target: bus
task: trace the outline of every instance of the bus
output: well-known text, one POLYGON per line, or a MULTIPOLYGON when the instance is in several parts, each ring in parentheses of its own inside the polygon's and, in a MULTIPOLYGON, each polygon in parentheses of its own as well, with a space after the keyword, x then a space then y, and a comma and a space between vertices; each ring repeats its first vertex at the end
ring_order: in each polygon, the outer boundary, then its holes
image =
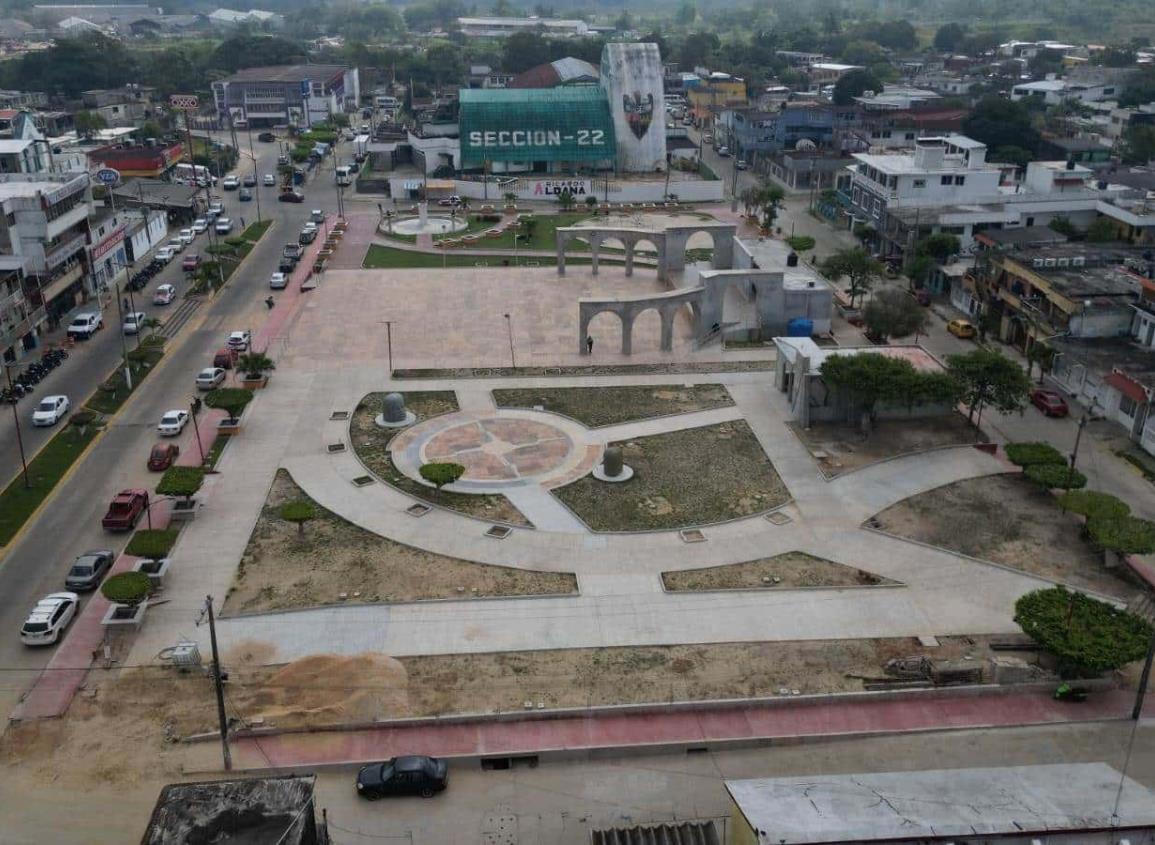
POLYGON ((216 184, 217 180, 209 171, 207 167, 182 162, 175 165, 172 171, 172 181, 178 184, 194 184, 202 187, 208 184, 216 184))
POLYGON ((374 101, 377 108, 395 110, 399 108, 401 104, 397 98, 392 96, 376 96, 374 101))
POLYGON ((346 165, 336 167, 336 184, 342 186, 348 186, 352 184, 352 179, 353 167, 346 165))

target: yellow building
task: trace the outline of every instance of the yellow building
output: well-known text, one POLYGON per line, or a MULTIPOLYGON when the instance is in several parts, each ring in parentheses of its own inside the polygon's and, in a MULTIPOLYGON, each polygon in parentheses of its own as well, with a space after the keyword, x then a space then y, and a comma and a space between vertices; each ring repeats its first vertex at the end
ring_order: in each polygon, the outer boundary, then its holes
POLYGON ((687 98, 693 123, 701 128, 711 128, 722 111, 729 108, 742 108, 747 106, 748 102, 745 82, 740 79, 731 78, 724 80, 709 80, 688 90, 687 98))

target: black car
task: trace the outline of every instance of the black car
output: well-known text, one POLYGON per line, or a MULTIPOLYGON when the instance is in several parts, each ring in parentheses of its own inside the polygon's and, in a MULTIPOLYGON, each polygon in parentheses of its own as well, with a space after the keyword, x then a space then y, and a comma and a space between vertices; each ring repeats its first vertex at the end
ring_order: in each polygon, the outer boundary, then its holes
POLYGON ((365 766, 359 771, 356 786, 359 795, 369 800, 390 796, 418 795, 428 798, 447 787, 447 764, 445 760, 424 756, 405 756, 365 766))
POLYGON ((257 137, 259 141, 264 142, 276 142, 276 135, 271 132, 260 132, 257 137))
POLYGON ((68 590, 77 592, 95 589, 99 584, 114 562, 115 554, 112 550, 90 550, 79 556, 74 562, 65 579, 65 585, 68 590))
POLYGON ((242 188, 239 192, 238 197, 239 201, 252 201, 253 197, 253 193, 252 189, 248 188, 242 188))

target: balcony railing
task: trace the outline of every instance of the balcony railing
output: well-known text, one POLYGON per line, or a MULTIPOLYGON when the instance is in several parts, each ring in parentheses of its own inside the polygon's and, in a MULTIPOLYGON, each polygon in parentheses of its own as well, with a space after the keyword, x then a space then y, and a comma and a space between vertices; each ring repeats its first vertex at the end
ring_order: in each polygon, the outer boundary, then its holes
POLYGON ((79 251, 83 249, 87 242, 85 234, 81 234, 50 250, 46 250, 45 257, 45 264, 48 270, 51 271, 65 262, 79 251))

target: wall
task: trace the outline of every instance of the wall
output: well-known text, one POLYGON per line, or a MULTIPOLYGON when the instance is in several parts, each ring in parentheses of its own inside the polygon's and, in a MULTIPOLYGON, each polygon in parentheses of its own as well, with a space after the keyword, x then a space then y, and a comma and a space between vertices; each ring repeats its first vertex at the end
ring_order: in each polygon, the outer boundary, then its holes
MULTIPOLYGON (((556 186, 562 183, 572 183, 588 192, 575 191, 579 210, 586 196, 593 195, 601 202, 606 201, 605 181, 600 179, 586 180, 549 179, 550 178, 520 178, 513 186, 501 186, 491 182, 487 191, 483 183, 475 181, 457 181, 455 191, 460 196, 497 205, 502 203, 505 192, 517 193, 519 200, 541 200, 549 198, 549 193, 538 192, 539 185, 556 186)), ((666 184, 664 180, 633 182, 610 180, 607 200, 612 203, 662 202, 666 195, 666 184)), ((676 194, 681 202, 715 202, 723 199, 723 182, 712 180, 670 182, 669 191, 676 194)), ((389 179, 395 191, 409 179, 389 179)), ((393 196, 404 196, 404 191, 393 196)))
POLYGON ((604 46, 601 62, 601 84, 607 95, 617 141, 617 168, 627 172, 652 172, 666 168, 665 117, 663 71, 658 46, 652 43, 628 43, 612 42, 604 46))

